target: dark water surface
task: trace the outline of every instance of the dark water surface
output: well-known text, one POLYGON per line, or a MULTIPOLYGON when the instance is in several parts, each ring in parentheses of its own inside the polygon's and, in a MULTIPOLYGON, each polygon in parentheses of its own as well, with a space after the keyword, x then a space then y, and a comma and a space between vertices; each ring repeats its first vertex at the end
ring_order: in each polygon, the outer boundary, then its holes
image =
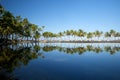
POLYGON ((5 46, 1 46, 0 49, 0 80, 120 80, 120 44, 118 43, 94 43, 90 44, 92 43, 39 43, 35 44, 21 44, 5 46))

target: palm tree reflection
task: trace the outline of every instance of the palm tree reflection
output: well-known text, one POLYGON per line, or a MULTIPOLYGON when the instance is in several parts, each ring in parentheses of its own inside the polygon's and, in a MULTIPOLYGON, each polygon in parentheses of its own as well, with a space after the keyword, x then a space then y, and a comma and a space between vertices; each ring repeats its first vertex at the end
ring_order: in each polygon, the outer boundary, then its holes
POLYGON ((95 46, 89 45, 83 46, 65 47, 53 45, 47 45, 41 46, 38 44, 34 45, 33 47, 33 45, 28 47, 28 45, 26 46, 18 46, 18 45, 14 47, 13 45, 12 47, 6 46, 1 46, 0 49, 0 80, 2 80, 4 78, 7 80, 13 80, 15 79, 13 74, 11 77, 11 73, 15 70, 16 67, 21 67, 21 65, 25 65, 24 66, 28 65, 29 61, 35 59, 39 58, 37 57, 45 58, 45 57, 43 53, 54 51, 57 51, 69 54, 76 54, 76 53, 80 55, 88 52, 97 53, 106 52, 111 54, 112 55, 120 51, 120 47, 118 46, 103 46, 105 47, 95 46), (4 69, 4 74, 1 74, 1 73, 4 69), (7 75, 10 73, 10 76, 7 75), (9 79, 6 79, 7 78, 9 79))
POLYGON ((30 47, 18 47, 15 49, 5 46, 1 46, 3 47, 0 47, 0 74, 1 72, 0 76, 0 80, 13 80, 14 78, 13 79, 11 75, 12 73, 15 69, 17 67, 21 67, 21 65, 27 65, 31 59, 32 60, 38 58, 38 56, 42 57, 43 59, 43 55, 40 55, 43 53, 38 53, 39 49, 40 51, 40 46, 37 47, 36 45, 34 48, 30 47), (4 74, 3 72, 4 70, 4 74))
POLYGON ((42 46, 42 50, 45 52, 50 52, 56 50, 60 52, 63 52, 69 54, 76 54, 74 53, 82 54, 86 52, 92 52, 96 53, 107 52, 111 54, 112 55, 120 51, 120 47, 118 46, 110 47, 112 46, 106 46, 102 47, 98 46, 86 45, 86 47, 80 46, 72 48, 74 47, 70 48, 71 47, 64 47, 58 46, 54 45, 56 46, 52 45, 48 45, 50 46, 47 45, 43 47, 42 46))

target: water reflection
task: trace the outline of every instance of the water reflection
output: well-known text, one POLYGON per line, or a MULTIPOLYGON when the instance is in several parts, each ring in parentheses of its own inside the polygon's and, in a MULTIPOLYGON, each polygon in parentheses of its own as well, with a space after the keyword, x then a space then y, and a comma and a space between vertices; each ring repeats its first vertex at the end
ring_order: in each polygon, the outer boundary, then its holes
POLYGON ((11 80, 15 78, 12 78, 11 74, 10 75, 8 74, 13 72, 16 67, 21 67, 21 65, 25 65, 26 66, 29 62, 31 60, 38 58, 38 56, 41 56, 43 58, 45 57, 41 54, 43 53, 37 52, 40 50, 40 46, 37 46, 37 45, 32 48, 33 47, 24 47, 14 45, 14 46, 12 45, 12 47, 4 46, 0 47, 0 73, 0 80, 8 80, 10 79, 11 80), (17 47, 15 48, 13 47, 15 46, 17 47), (5 73, 3 74, 1 74, 1 73, 5 73))
POLYGON ((15 80, 18 78, 15 78, 13 73, 12 72, 17 68, 19 68, 24 65, 25 66, 27 66, 30 60, 37 59, 38 57, 43 58, 45 58, 44 53, 47 52, 57 51, 62 52, 68 54, 80 54, 78 55, 84 54, 88 52, 92 52, 97 54, 100 53, 105 52, 110 54, 111 55, 116 54, 114 53, 120 52, 120 47, 117 43, 117 46, 116 44, 111 46, 112 45, 98 45, 88 44, 84 45, 84 44, 79 45, 75 44, 74 45, 72 44, 73 45, 67 44, 58 44, 60 45, 52 44, 17 44, 17 45, 1 46, 0 49, 0 80, 15 80))
POLYGON ((74 53, 82 54, 86 52, 90 52, 99 53, 104 52, 102 51, 110 53, 112 55, 120 51, 120 46, 102 46, 102 47, 98 45, 99 46, 88 45, 84 46, 80 46, 74 47, 76 46, 72 47, 64 47, 53 45, 48 45, 50 46, 47 45, 42 48, 44 50, 42 51, 48 52, 56 50, 60 52, 62 52, 70 54, 76 54, 74 53))

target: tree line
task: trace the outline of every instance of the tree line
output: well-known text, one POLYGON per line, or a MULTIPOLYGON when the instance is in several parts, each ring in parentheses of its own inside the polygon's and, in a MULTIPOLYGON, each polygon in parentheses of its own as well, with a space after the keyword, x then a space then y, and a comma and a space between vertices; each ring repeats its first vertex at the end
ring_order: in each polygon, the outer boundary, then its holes
POLYGON ((110 31, 106 32, 101 31, 97 30, 93 32, 85 32, 84 30, 80 29, 78 30, 67 30, 62 32, 56 33, 58 34, 50 32, 44 32, 43 34, 43 38, 44 36, 45 40, 51 40, 51 41, 55 40, 66 41, 66 40, 71 41, 95 41, 95 40, 99 41, 103 40, 101 41, 109 41, 116 40, 120 40, 120 32, 118 32, 112 29, 110 31))
POLYGON ((0 5, 0 39, 13 40, 29 40, 29 38, 35 39, 36 40, 40 38, 41 34, 40 32, 43 30, 44 26, 40 27, 37 26, 37 25, 30 22, 29 21, 27 18, 21 18, 21 16, 15 16, 10 12, 6 10, 1 6, 3 5, 0 5))
POLYGON ((45 27, 45 26, 38 27, 37 25, 32 23, 26 18, 21 18, 21 16, 15 16, 10 12, 6 10, 1 6, 3 5, 0 5, 0 40, 4 40, 19 41, 26 41, 24 40, 29 41, 40 41, 42 40, 47 41, 95 41, 93 40, 100 41, 110 41, 115 40, 120 41, 120 32, 118 32, 112 29, 110 31, 106 32, 101 31, 97 30, 93 32, 87 32, 81 29, 77 30, 68 30, 56 33, 45 31, 47 32, 43 32, 43 31, 45 27), (38 39, 42 39, 40 40, 38 39))

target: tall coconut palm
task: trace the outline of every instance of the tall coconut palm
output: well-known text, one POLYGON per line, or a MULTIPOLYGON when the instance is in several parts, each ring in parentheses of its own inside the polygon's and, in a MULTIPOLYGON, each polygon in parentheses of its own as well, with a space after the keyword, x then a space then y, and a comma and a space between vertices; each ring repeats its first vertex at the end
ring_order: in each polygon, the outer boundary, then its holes
POLYGON ((116 33, 116 31, 112 29, 111 28, 110 32, 111 37, 113 40, 116 33))
POLYGON ((113 36, 117 39, 115 40, 119 40, 120 36, 120 33, 118 32, 115 32, 117 33, 113 36))
POLYGON ((33 24, 32 23, 31 28, 32 32, 31 30, 32 34, 31 37, 32 35, 32 39, 33 41, 33 37, 35 33, 37 30, 37 25, 33 24))
POLYGON ((41 36, 39 32, 37 30, 34 35, 35 41, 38 41, 39 41, 40 36, 41 36), (38 39, 38 40, 37 40, 37 39, 38 39))
MULTIPOLYGON (((74 30, 70 30, 70 34, 72 38, 74 36, 73 33, 74 35, 74 30)), ((73 40, 73 39, 74 38, 70 39, 73 40)))
POLYGON ((77 31, 75 30, 73 31, 74 41, 76 41, 77 31))
POLYGON ((62 38, 63 34, 64 33, 60 32, 58 34, 61 39, 60 41, 62 41, 62 38))
POLYGON ((96 30, 94 33, 95 37, 99 38, 98 39, 98 41, 103 32, 101 31, 96 30))
POLYGON ((87 39, 91 39, 92 41, 93 33, 91 32, 90 31, 87 35, 87 39))
POLYGON ((68 31, 67 29, 66 34, 68 37, 68 38, 70 42, 70 36, 71 34, 69 30, 68 31))
POLYGON ((107 42, 108 40, 108 38, 112 36, 111 35, 109 32, 105 32, 104 37, 107 38, 107 42))
POLYGON ((30 24, 27 18, 24 18, 23 21, 23 25, 24 33, 25 37, 26 35, 27 41, 30 36, 31 31, 29 25, 30 27, 30 24))
POLYGON ((81 30, 80 28, 78 31, 78 37, 82 37, 81 38, 82 41, 83 32, 82 28, 81 30))

